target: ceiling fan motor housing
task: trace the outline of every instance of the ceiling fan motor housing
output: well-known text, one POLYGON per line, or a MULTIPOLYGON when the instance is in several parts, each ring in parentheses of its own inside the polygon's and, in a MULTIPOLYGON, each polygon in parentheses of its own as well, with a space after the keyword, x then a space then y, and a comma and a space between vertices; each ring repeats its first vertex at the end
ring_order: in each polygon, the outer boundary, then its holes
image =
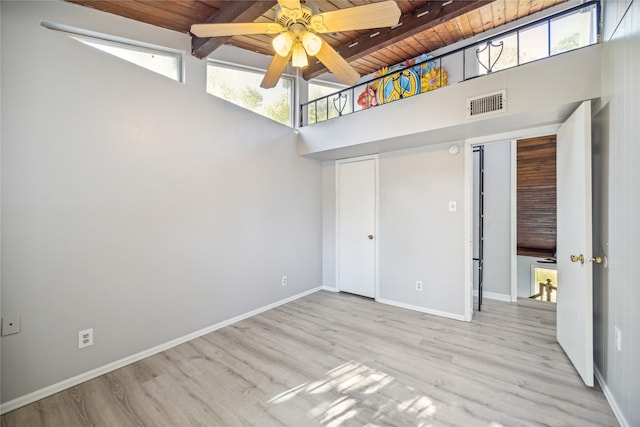
POLYGON ((282 7, 278 7, 276 13, 277 22, 289 30, 294 31, 293 26, 298 25, 302 26, 305 30, 309 27, 313 13, 311 9, 303 5, 300 9, 290 9, 282 7))

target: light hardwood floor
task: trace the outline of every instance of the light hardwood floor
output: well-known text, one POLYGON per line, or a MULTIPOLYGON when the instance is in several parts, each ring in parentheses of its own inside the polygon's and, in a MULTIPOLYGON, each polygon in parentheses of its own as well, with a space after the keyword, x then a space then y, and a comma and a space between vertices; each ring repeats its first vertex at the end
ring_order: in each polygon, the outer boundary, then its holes
POLYGON ((555 305, 530 300, 515 304, 485 300, 482 313, 476 313, 473 323, 450 320, 385 305, 352 295, 318 292, 176 347, 2 416, 2 426, 179 426, 359 426, 607 426, 618 424, 601 391, 585 387, 555 340, 555 305))

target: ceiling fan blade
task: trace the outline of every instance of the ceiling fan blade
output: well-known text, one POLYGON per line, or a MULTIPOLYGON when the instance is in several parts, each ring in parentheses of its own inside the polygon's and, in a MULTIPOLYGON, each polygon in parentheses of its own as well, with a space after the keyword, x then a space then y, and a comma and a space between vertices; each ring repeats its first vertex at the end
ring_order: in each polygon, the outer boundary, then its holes
POLYGON ((289 9, 300 9, 301 5, 300 0, 278 0, 278 3, 281 7, 289 9))
POLYGON ((195 24, 191 26, 191 33, 200 38, 253 34, 278 34, 286 29, 278 23, 270 22, 261 23, 253 22, 251 23, 227 23, 205 24, 195 24))
POLYGON ((277 83, 285 69, 292 55, 291 49, 286 57, 275 54, 270 64, 260 85, 263 88, 267 89, 275 87, 277 83))
POLYGON ((312 17, 310 26, 314 31, 319 33, 336 32, 377 28, 388 27, 398 24, 401 13, 395 0, 389 0, 380 2, 322 13, 317 14, 312 17))
POLYGON ((327 43, 323 42, 321 47, 316 56, 339 80, 348 85, 353 85, 360 77, 359 73, 352 68, 342 56, 327 43))

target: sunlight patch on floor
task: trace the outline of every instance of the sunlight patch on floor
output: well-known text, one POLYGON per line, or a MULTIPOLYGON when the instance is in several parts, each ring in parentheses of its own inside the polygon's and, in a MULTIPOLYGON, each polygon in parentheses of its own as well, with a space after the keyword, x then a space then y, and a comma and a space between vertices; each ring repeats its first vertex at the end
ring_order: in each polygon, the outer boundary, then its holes
POLYGON ((414 421, 416 426, 429 427, 429 420, 435 415, 437 408, 432 399, 424 395, 417 394, 414 388, 381 371, 356 362, 350 361, 327 372, 325 377, 314 381, 301 384, 278 395, 269 400, 269 404, 296 404, 295 397, 314 397, 323 401, 315 405, 309 412, 312 417, 328 427, 339 427, 364 411, 370 414, 369 426, 375 426, 377 421, 384 425, 398 417, 414 421))

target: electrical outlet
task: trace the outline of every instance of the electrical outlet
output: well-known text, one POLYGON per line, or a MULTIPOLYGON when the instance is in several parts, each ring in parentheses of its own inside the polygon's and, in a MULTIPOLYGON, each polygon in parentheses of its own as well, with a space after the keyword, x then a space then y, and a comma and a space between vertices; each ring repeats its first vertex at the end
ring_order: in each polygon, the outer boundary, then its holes
POLYGON ((93 329, 91 328, 89 329, 83 330, 78 332, 78 349, 82 349, 93 345, 93 329))
POLYGON ((286 286, 288 282, 288 279, 286 275, 284 276, 282 276, 282 286, 286 286))
POLYGON ((3 316, 2 319, 1 331, 1 335, 4 336, 19 333, 20 331, 20 316, 3 316))
POLYGON ((616 349, 617 351, 621 351, 622 345, 622 334, 620 330, 617 326, 614 327, 615 343, 616 349))
POLYGON ((421 281, 416 281, 416 291, 422 291, 423 289, 423 282, 421 281))

